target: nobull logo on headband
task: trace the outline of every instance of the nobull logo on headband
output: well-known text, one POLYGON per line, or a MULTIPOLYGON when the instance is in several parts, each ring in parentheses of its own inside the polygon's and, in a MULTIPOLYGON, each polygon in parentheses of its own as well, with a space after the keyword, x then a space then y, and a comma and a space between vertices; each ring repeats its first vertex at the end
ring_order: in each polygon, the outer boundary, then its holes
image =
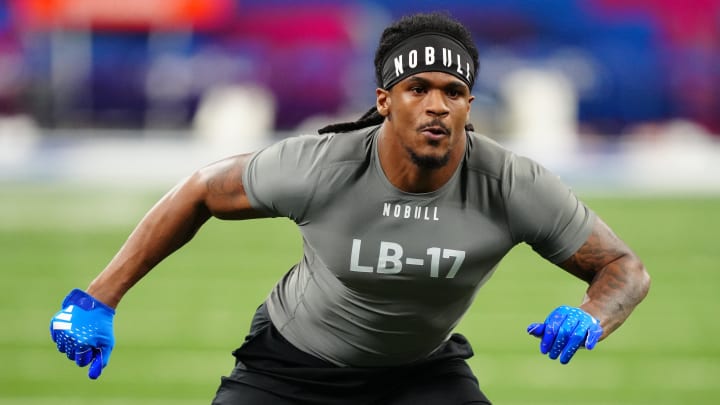
MULTIPOLYGON (((416 69, 419 63, 427 67, 433 67, 436 63, 436 48, 432 46, 424 46, 424 57, 418 58, 418 49, 412 49, 405 55, 401 54, 394 57, 395 77, 400 77, 404 72, 405 65, 410 69, 416 69), (407 56, 406 60, 406 64, 403 63, 404 56, 407 56)), ((468 82, 471 81, 471 65, 469 61, 463 61, 460 54, 453 55, 453 50, 446 48, 441 48, 440 52, 442 56, 441 62, 443 67, 454 69, 457 74, 463 75, 468 82)))
POLYGON ((452 37, 438 33, 424 33, 409 38, 401 42, 389 53, 389 57, 384 60, 382 70, 383 88, 388 89, 405 78, 421 72, 437 71, 450 74, 465 82, 471 89, 474 81, 475 64, 468 51, 459 41, 452 37))

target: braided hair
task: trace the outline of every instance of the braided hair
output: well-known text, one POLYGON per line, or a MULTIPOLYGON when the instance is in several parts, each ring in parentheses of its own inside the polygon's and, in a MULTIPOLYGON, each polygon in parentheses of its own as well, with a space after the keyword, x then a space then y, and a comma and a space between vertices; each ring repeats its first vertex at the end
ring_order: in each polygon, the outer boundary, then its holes
MULTIPOLYGON (((449 35, 459 41, 468 51, 474 63, 475 71, 473 76, 477 76, 479 54, 473 40, 472 35, 466 27, 446 14, 437 12, 425 14, 416 14, 404 17, 387 27, 383 32, 374 59, 376 85, 382 88, 382 65, 388 53, 401 42, 414 35, 425 32, 437 32, 449 35)), ((380 114, 374 105, 356 121, 331 124, 318 130, 318 134, 348 132, 380 124, 384 121, 385 117, 380 114)), ((473 126, 468 123, 465 130, 472 131, 473 126)))

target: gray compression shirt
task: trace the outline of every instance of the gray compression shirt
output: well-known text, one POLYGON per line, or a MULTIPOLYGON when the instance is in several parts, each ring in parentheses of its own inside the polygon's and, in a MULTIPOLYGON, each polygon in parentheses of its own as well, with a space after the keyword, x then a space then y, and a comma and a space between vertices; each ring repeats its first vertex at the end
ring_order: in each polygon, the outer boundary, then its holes
POLYGON ((546 259, 556 264, 570 257, 588 238, 595 215, 553 174, 531 160, 517 156, 486 137, 469 132, 465 158, 450 180, 435 192, 417 194, 396 189, 385 177, 377 156, 377 126, 349 133, 291 137, 258 152, 250 160, 243 179, 246 192, 253 207, 271 216, 288 217, 298 224, 303 238, 303 257, 273 288, 266 302, 271 320, 283 336, 297 348, 339 366, 386 366, 410 363, 429 355, 444 342, 468 308, 478 291, 510 248, 524 241, 546 259))

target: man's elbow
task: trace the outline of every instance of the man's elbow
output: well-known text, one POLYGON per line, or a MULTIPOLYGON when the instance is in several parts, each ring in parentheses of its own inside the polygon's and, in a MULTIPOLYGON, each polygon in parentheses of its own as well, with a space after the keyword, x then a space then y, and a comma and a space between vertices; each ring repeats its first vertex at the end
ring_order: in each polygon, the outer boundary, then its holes
POLYGON ((651 283, 651 278, 647 269, 641 260, 636 255, 632 254, 628 259, 627 268, 631 269, 630 274, 633 281, 631 284, 632 286, 632 293, 636 298, 636 302, 638 303, 646 297, 650 289, 651 283))

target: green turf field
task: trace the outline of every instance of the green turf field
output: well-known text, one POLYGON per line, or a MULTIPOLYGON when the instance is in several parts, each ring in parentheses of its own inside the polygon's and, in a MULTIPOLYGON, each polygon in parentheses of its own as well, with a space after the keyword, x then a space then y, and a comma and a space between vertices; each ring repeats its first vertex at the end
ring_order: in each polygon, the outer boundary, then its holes
MULTIPOLYGON (((126 296, 116 316, 116 347, 109 366, 98 381, 88 381, 85 372, 58 354, 48 335, 48 322, 64 295, 73 287, 84 287, 113 255, 142 214, 163 192, 137 192, 2 185, 0 189, 0 314, 3 322, 0 337, 0 404, 34 405, 39 404, 208 404, 222 376, 232 368, 231 350, 243 339, 251 314, 275 282, 300 254, 299 238, 291 222, 282 220, 259 220, 237 223, 212 220, 188 246, 168 259, 126 296)), ((527 404, 720 404, 720 324, 715 317, 720 307, 720 246, 717 235, 720 224, 720 198, 586 198, 587 202, 642 256, 654 280, 650 295, 623 327, 591 352, 580 352, 567 367, 539 355, 536 340, 524 334, 527 323, 540 320, 556 305, 580 303, 584 285, 543 261, 523 245, 512 251, 480 294, 459 329, 469 337, 477 353, 471 363, 487 395, 498 405, 527 404)))

